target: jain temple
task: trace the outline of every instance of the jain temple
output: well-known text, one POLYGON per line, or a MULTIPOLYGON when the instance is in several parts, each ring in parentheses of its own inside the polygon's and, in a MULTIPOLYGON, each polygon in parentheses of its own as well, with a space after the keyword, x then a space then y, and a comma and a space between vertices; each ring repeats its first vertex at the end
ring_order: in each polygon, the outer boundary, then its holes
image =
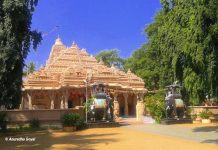
POLYGON ((22 110, 33 110, 44 109, 48 110, 63 109, 72 109, 83 105, 86 100, 86 94, 88 98, 92 97, 92 85, 96 83, 102 83, 107 85, 107 91, 110 95, 112 99, 114 107, 114 115, 118 117, 123 115, 128 116, 128 115, 135 116, 137 112, 137 105, 143 103, 143 99, 145 94, 147 90, 144 88, 144 84, 143 80, 131 72, 130 70, 126 73, 120 70, 113 66, 107 67, 102 61, 98 62, 93 56, 88 54, 85 49, 80 49, 74 42, 71 47, 66 47, 62 42, 60 38, 57 38, 54 45, 53 45, 48 59, 45 66, 34 72, 28 75, 24 82, 23 87, 23 94, 21 106, 20 106, 22 110))

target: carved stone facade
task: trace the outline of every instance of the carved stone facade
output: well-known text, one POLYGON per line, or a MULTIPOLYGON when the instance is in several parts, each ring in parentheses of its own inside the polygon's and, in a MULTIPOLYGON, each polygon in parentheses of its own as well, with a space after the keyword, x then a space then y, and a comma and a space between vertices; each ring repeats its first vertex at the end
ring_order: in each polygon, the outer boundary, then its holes
POLYGON ((137 102, 146 92, 143 80, 135 75, 130 70, 126 73, 114 67, 115 66, 109 67, 105 66, 102 61, 98 62, 93 56, 88 54, 85 49, 80 50, 80 49, 74 42, 71 47, 66 47, 59 38, 58 38, 53 46, 48 61, 47 59, 46 65, 33 73, 28 75, 24 82, 23 97, 21 105, 21 109, 65 109, 72 108, 83 105, 86 99, 86 85, 87 87, 87 96, 91 97, 92 93, 91 88, 93 84, 97 82, 101 82, 108 85, 108 93, 113 97, 114 103, 114 114, 116 119, 118 119, 120 115, 136 115, 136 106, 137 102))

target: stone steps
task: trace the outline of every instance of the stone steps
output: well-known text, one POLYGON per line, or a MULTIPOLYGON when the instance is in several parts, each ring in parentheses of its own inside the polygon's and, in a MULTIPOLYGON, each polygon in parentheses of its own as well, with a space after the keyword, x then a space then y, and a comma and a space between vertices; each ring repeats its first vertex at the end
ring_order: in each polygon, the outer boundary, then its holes
POLYGON ((174 124, 181 124, 192 123, 192 119, 190 118, 182 118, 178 119, 163 119, 161 122, 161 124, 167 125, 174 124))
POLYGON ((87 127, 90 128, 109 128, 114 127, 118 127, 121 125, 117 122, 90 122, 92 123, 87 123, 87 127))

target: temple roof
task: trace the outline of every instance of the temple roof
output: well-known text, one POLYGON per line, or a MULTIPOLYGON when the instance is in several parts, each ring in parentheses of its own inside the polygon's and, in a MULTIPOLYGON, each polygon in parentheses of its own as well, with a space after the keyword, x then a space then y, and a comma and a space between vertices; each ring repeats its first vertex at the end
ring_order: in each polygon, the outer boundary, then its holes
POLYGON ((59 89, 65 87, 73 87, 77 88, 85 86, 84 79, 88 79, 90 84, 90 85, 96 82, 102 82, 107 84, 111 87, 115 87, 117 89, 121 89, 137 91, 145 91, 144 84, 143 80, 131 72, 130 70, 126 73, 120 70, 113 66, 109 67, 105 66, 102 61, 98 62, 92 55, 89 55, 85 49, 80 49, 74 41, 70 47, 66 47, 62 42, 59 37, 55 42, 55 43, 52 47, 50 54, 45 66, 36 71, 31 74, 29 74, 24 82, 24 89, 59 89))

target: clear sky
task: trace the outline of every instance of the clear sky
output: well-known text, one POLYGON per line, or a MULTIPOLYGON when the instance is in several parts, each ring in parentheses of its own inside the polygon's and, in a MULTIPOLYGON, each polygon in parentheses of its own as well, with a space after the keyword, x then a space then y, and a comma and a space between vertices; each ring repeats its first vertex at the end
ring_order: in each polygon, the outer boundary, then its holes
POLYGON ((85 48, 89 54, 97 54, 100 50, 116 48, 120 50, 120 56, 125 58, 130 56, 133 51, 141 47, 146 41, 146 36, 144 33, 144 28, 153 21, 154 16, 161 6, 159 0, 40 0, 34 13, 32 23, 32 28, 42 32, 43 34, 43 40, 37 50, 38 51, 31 51, 27 59, 27 62, 34 61, 38 67, 45 64, 45 62, 48 58, 52 46, 55 40, 59 35, 65 45, 70 47, 74 40, 80 48, 85 48))

